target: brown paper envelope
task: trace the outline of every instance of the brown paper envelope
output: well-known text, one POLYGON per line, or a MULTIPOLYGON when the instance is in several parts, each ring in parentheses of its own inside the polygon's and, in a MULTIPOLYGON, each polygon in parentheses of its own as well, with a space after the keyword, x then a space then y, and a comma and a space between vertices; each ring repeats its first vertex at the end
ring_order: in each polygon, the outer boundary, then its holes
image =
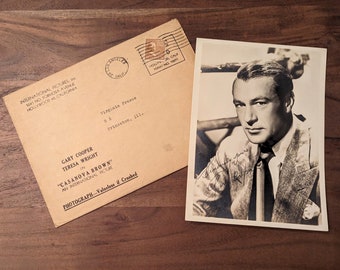
POLYGON ((20 90, 8 95, 4 99, 39 185, 55 226, 59 226, 142 187, 187 165, 194 54, 192 49, 177 19, 171 21, 81 62, 20 90))

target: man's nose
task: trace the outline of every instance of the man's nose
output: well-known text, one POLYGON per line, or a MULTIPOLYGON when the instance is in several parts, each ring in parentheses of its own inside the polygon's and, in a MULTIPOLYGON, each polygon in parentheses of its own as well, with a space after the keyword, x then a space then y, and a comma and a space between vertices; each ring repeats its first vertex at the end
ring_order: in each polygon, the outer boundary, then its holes
POLYGON ((247 124, 251 126, 251 125, 257 121, 257 119, 256 114, 251 106, 246 106, 245 111, 244 119, 247 124))

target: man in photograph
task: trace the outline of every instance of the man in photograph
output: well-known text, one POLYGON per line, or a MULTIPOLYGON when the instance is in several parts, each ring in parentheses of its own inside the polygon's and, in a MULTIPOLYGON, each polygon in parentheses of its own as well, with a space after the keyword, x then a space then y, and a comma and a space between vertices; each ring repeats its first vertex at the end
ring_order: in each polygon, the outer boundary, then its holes
POLYGON ((239 68, 232 86, 233 101, 241 127, 234 128, 232 134, 224 139, 219 146, 215 156, 211 159, 206 167, 195 180, 194 191, 194 203, 193 214, 202 216, 264 221, 304 224, 317 224, 320 213, 318 156, 313 141, 311 129, 306 126, 302 117, 298 117, 293 114, 294 96, 292 79, 286 68, 274 61, 254 61, 239 68))

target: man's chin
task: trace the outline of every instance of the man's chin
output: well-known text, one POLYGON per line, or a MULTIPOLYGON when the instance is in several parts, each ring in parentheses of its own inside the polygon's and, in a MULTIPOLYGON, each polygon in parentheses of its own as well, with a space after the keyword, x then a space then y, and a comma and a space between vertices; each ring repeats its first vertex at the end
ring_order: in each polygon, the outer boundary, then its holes
POLYGON ((261 144, 266 142, 266 139, 259 135, 260 134, 256 135, 253 135, 246 132, 246 135, 249 141, 254 144, 261 144))

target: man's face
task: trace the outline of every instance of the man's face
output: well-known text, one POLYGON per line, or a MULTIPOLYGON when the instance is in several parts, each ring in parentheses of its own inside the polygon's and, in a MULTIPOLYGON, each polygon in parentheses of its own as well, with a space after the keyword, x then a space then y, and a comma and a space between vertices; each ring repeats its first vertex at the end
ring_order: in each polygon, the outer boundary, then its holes
POLYGON ((238 79, 235 82, 233 90, 233 102, 236 108, 237 115, 246 134, 250 142, 257 144, 266 143, 272 146, 282 138, 286 133, 291 123, 287 122, 288 115, 291 111, 292 104, 284 104, 287 102, 281 102, 275 91, 274 86, 275 84, 273 78, 269 77, 259 77, 245 81, 238 79))

